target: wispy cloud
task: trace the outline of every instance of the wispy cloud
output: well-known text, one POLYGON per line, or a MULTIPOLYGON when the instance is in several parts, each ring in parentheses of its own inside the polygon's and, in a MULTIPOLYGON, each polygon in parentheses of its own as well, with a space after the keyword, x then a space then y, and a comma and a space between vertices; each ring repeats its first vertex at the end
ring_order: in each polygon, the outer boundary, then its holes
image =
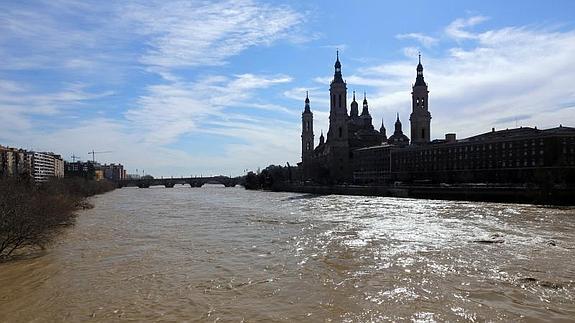
POLYGON ((143 129, 149 135, 146 135, 147 140, 158 143, 168 143, 176 140, 179 136, 187 134, 199 129, 200 125, 207 118, 225 120, 229 117, 228 112, 234 109, 238 110, 247 106, 258 109, 263 106, 266 110, 268 106, 258 100, 247 102, 247 100, 254 99, 254 91, 267 88, 276 84, 287 83, 291 81, 290 77, 283 75, 266 76, 249 74, 242 74, 231 77, 221 76, 212 76, 196 82, 178 82, 161 85, 149 86, 147 94, 139 98, 136 107, 127 111, 126 116, 135 126, 143 129))
MULTIPOLYGON (((102 4, 88 3, 78 0, 37 0, 31 3, 12 2, 0 11, 0 109, 3 125, 0 129, 0 139, 3 143, 59 152, 69 155, 100 147, 115 151, 114 156, 102 156, 102 161, 124 162, 130 169, 146 167, 152 173, 189 175, 190 168, 202 173, 229 172, 236 174, 244 169, 299 160, 300 117, 306 90, 310 91, 317 138, 321 129, 327 130, 329 98, 327 88, 332 76, 329 70, 314 72, 315 78, 300 70, 277 68, 261 67, 254 57, 237 57, 253 49, 317 39, 316 31, 301 32, 309 14, 288 5, 253 0, 191 1, 132 0, 102 4), (202 145, 205 138, 219 140, 211 151, 194 150, 189 146, 202 145), (237 68, 228 62, 252 62, 255 69, 237 68)), ((572 88, 575 65, 571 62, 575 48, 575 31, 516 26, 478 30, 484 15, 458 19, 428 34, 413 32, 396 35, 396 39, 413 40, 402 50, 406 57, 380 64, 373 58, 355 57, 346 44, 332 45, 346 51, 348 62, 363 61, 356 70, 343 64, 349 91, 367 92, 370 108, 377 127, 383 114, 388 129, 392 128, 396 112, 400 112, 407 133, 410 104, 410 86, 414 82, 417 52, 421 47, 431 49, 422 53, 426 80, 429 84, 433 135, 440 138, 444 132, 458 132, 459 137, 476 134, 492 127, 513 127, 516 121, 521 125, 554 126, 561 120, 571 120, 574 112, 575 92, 572 88)), ((313 49, 338 43, 323 35, 322 44, 313 44, 313 49)), ((297 45, 303 53, 306 46, 297 45)))
MULTIPOLYGON (((452 36, 470 41, 465 48, 455 47, 444 47, 442 54, 432 57, 423 55, 424 73, 430 89, 430 109, 433 116, 432 129, 436 137, 441 137, 443 133, 456 131, 463 136, 476 134, 494 127, 514 127, 516 122, 520 125, 546 127, 556 126, 563 120, 570 119, 575 111, 572 105, 566 103, 575 101, 575 92, 572 87, 575 68, 570 55, 575 51, 575 31, 562 31, 521 27, 508 27, 476 33, 464 31, 465 27, 472 26, 484 21, 484 17, 479 16, 467 19, 456 19, 445 31, 452 36)), ((356 80, 370 85, 375 93, 370 101, 371 114, 394 115, 396 111, 400 112, 405 126, 410 110, 410 96, 409 85, 413 84, 415 77, 416 53, 409 52, 410 59, 365 68, 347 78, 356 80)), ((388 127, 394 121, 389 116, 386 120, 388 127)))
POLYGON ((133 22, 137 31, 149 38, 148 44, 149 48, 141 60, 144 64, 171 68, 207 65, 220 65, 226 63, 227 59, 252 46, 268 45, 279 39, 286 39, 301 21, 302 15, 286 6, 273 6, 248 0, 234 1, 205 2, 193 1, 151 1, 144 3, 131 3, 124 8, 123 16, 133 22))
POLYGON ((85 103, 112 95, 112 92, 99 92, 89 91, 86 85, 81 83, 67 84, 61 89, 57 91, 48 91, 35 88, 21 82, 0 79, 0 115, 2 115, 4 126, 0 128, 0 137, 11 131, 18 130, 30 130, 33 125, 32 120, 37 117, 47 116, 56 117, 63 116, 65 111, 67 116, 74 115, 78 115, 80 111, 72 112, 71 109, 82 107, 85 103))
POLYGON ((473 33, 466 30, 465 29, 469 27, 472 27, 483 22, 487 20, 488 18, 484 16, 473 16, 468 18, 460 18, 455 20, 446 27, 445 30, 446 35, 452 38, 457 40, 468 39, 473 39, 477 37, 477 35, 473 33))
POLYGON ((102 5, 94 5, 74 0, 39 0, 32 4, 22 3, 10 6, 0 12, 0 61, 0 71, 12 74, 22 71, 46 71, 57 78, 51 85, 14 81, 7 77, 0 81, 0 111, 4 123, 10 124, 0 130, 0 139, 6 143, 25 142, 27 147, 60 151, 65 154, 85 150, 85 146, 107 146, 128 165, 147 159, 152 148, 174 157, 149 160, 150 167, 177 167, 188 160, 195 168, 214 171, 217 167, 237 173, 238 158, 254 161, 258 158, 251 148, 277 152, 283 161, 289 158, 283 136, 270 134, 278 130, 285 134, 296 130, 293 124, 285 124, 285 115, 295 116, 295 110, 259 98, 256 93, 271 87, 292 82, 292 77, 281 74, 259 74, 247 73, 232 75, 205 70, 201 75, 189 74, 190 70, 226 64, 231 58, 252 47, 269 46, 278 41, 299 43, 308 39, 298 30, 305 15, 286 5, 273 5, 250 0, 230 1, 132 1, 102 5), (221 155, 191 155, 165 147, 193 133, 215 135, 241 140, 242 144, 227 142, 220 147, 221 155), (108 118, 89 117, 91 122, 83 122, 85 109, 100 109, 92 103, 114 94, 133 98, 120 103, 126 110, 111 111, 115 116, 108 118), (130 93, 113 93, 107 89, 120 85, 118 91, 124 90, 130 78, 141 86, 130 93), (262 111, 274 120, 258 118, 254 111, 262 111), (82 118, 71 123, 65 121, 75 117, 82 118))
POLYGON ((418 33, 408 33, 406 34, 400 34, 396 35, 396 38, 401 39, 412 39, 418 42, 424 46, 425 47, 430 47, 437 44, 439 40, 438 39, 424 34, 418 33))

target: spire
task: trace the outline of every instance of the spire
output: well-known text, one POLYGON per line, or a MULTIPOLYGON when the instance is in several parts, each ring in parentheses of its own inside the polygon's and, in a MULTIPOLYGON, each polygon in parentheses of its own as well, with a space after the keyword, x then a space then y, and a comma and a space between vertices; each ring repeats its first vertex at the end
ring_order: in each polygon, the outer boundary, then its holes
POLYGON ((351 104, 350 115, 351 118, 355 118, 359 116, 358 105, 355 98, 355 91, 353 91, 353 99, 351 104))
POLYGON ((362 116, 367 115, 369 115, 368 104, 366 97, 366 93, 364 90, 364 95, 363 106, 362 115, 361 113, 362 116))
POLYGON ((421 63, 421 53, 419 53, 419 59, 418 64, 416 69, 417 73, 415 85, 413 86, 426 86, 423 75, 423 67, 421 63))
POLYGON ((384 124, 383 118, 382 117, 382 121, 380 129, 380 133, 382 137, 382 141, 384 142, 387 141, 386 130, 384 124))
POLYGON ((341 64, 339 60, 339 50, 337 50, 336 53, 336 61, 334 65, 335 70, 334 75, 334 80, 331 82, 338 82, 343 83, 343 80, 341 72, 341 64))
POLYGON ((402 134, 402 126, 401 122, 399 118, 399 113, 397 113, 397 118, 395 124, 395 130, 394 135, 395 133, 399 134, 402 134))
POLYGON ((321 130, 320 141, 319 145, 320 143, 320 145, 323 144, 324 144, 325 140, 323 133, 323 130, 321 130))
POLYGON ((304 113, 311 113, 310 104, 309 96, 308 95, 308 91, 306 91, 306 97, 305 102, 304 113))

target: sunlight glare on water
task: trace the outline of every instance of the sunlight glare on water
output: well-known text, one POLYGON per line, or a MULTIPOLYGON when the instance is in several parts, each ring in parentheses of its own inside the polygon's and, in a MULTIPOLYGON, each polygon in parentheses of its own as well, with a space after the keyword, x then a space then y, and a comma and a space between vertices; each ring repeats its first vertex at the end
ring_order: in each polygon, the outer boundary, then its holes
POLYGON ((139 189, 125 188, 94 198, 95 209, 80 212, 76 226, 68 230, 52 248, 34 257, 0 264, 0 321, 64 321, 125 319, 129 320, 274 321, 338 321, 351 322, 409 320, 418 322, 445 321, 569 320, 575 318, 575 210, 522 205, 367 197, 331 196, 246 191, 240 188, 209 186, 197 189, 188 187, 139 189))

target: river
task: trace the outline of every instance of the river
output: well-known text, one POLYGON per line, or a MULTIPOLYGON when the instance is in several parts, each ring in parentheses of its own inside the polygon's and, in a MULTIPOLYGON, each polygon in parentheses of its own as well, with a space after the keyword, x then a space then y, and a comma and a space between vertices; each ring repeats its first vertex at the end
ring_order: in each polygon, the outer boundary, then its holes
POLYGON ((301 194, 262 192, 208 185, 201 188, 186 187, 138 189, 126 187, 91 199, 96 208, 80 212, 75 226, 68 229, 51 248, 33 257, 0 264, 0 322, 90 321, 247 321, 325 321, 342 322, 393 321, 486 321, 575 320, 575 209, 506 204, 347 196, 317 196, 301 194))

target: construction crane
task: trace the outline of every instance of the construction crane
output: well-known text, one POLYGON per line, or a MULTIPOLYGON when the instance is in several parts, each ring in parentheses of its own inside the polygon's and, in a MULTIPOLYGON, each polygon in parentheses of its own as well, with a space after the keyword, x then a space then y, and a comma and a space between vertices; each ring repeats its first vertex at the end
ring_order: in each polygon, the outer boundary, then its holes
POLYGON ((71 157, 73 160, 74 163, 76 160, 76 159, 80 160, 80 156, 76 156, 74 153, 71 157))
POLYGON ((98 154, 111 153, 114 151, 96 151, 92 150, 91 152, 88 152, 88 154, 91 154, 93 158, 93 163, 95 163, 95 155, 98 154))

